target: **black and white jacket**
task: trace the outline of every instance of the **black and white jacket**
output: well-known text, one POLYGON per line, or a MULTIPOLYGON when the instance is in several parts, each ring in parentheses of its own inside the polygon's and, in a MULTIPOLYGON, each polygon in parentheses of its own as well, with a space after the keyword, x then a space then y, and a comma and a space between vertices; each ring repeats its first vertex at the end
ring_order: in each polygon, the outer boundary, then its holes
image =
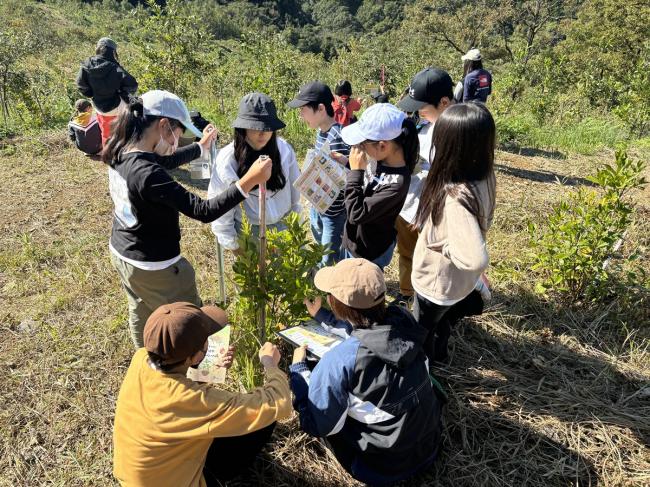
POLYGON ((206 200, 188 191, 171 177, 165 169, 172 169, 201 156, 201 147, 195 143, 177 150, 175 154, 168 156, 162 156, 149 152, 133 152, 122 154, 109 170, 109 187, 115 210, 110 244, 112 251, 121 257, 140 262, 161 262, 176 258, 180 255, 180 238, 179 213, 206 223, 211 222, 231 209, 245 199, 242 193, 235 184, 212 199, 206 200))
POLYGON ((401 210, 407 195, 411 178, 410 170, 406 166, 395 168, 378 163, 373 171, 370 164, 366 170, 353 170, 348 173, 345 189, 345 205, 347 213, 343 239, 343 247, 350 251, 353 256, 373 260, 384 254, 396 238, 395 221, 401 210))
MULTIPOLYGON (((304 361, 290 367, 290 385, 294 394, 294 408, 299 414, 301 428, 309 435, 326 438, 339 462, 355 479, 374 485, 390 484, 409 477, 432 462, 437 456, 441 433, 441 403, 432 384, 425 355, 421 348, 428 331, 418 325, 412 315, 401 307, 389 306, 383 324, 376 324, 370 329, 353 330, 350 337, 327 353, 311 372, 304 361)), ((318 313, 317 318, 326 320, 330 326, 345 327, 345 322, 337 322, 330 313, 318 313)))

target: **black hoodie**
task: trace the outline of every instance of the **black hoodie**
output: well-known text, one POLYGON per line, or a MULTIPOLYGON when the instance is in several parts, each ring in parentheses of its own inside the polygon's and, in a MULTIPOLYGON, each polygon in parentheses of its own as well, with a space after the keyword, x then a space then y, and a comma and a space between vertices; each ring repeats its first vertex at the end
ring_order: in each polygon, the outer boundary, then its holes
POLYGON ((342 466, 354 477, 363 482, 375 485, 390 484, 409 477, 432 462, 437 454, 440 441, 442 403, 432 385, 422 347, 427 331, 419 326, 409 312, 400 307, 390 306, 383 324, 377 324, 369 329, 355 329, 349 338, 325 355, 311 373, 304 362, 292 365, 290 371, 290 384, 295 396, 294 407, 299 414, 302 430, 313 436, 325 438, 342 466))
POLYGON ((82 63, 76 82, 78 89, 82 95, 91 98, 96 109, 101 113, 107 113, 118 107, 121 99, 127 101, 129 94, 134 94, 138 87, 137 80, 116 62, 106 57, 98 56, 93 56, 82 63))

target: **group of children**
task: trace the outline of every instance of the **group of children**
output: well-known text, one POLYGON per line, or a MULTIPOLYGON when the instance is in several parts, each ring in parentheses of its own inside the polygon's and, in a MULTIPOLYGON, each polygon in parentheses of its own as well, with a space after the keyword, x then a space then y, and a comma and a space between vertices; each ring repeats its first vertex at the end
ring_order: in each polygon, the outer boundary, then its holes
MULTIPOLYGON (((281 231, 288 212, 302 212, 299 193, 293 185, 300 173, 294 149, 277 133, 286 125, 278 116, 274 101, 261 92, 243 96, 233 126, 233 142, 222 149, 214 162, 207 200, 190 193, 166 171, 205 155, 217 137, 213 125, 197 130, 183 101, 171 92, 154 90, 121 102, 100 157, 108 166, 109 191, 114 204, 114 219, 109 245, 111 259, 128 298, 130 333, 137 351, 128 370, 117 401, 114 431, 114 473, 123 486, 174 485, 218 485, 248 466, 271 436, 275 423, 291 414, 291 392, 302 430, 322 440, 345 469, 355 478, 370 485, 386 485, 401 481, 428 467, 439 454, 443 395, 430 375, 432 363, 447 361, 447 342, 453 325, 461 316, 482 312, 487 262, 486 234, 491 224, 495 201, 494 150, 496 124, 483 103, 454 103, 453 82, 445 71, 430 67, 416 74, 398 106, 377 102, 352 121, 348 87, 341 83, 339 100, 323 82, 306 83, 288 104, 316 132, 315 149, 329 143, 332 158, 349 169, 345 187, 325 212, 310 208, 310 222, 314 239, 330 249, 315 275, 315 286, 327 296, 328 309, 319 297, 304 301, 308 311, 321 324, 337 330, 346 338, 312 369, 307 364, 305 347, 296 348, 288 377, 278 369, 279 350, 269 342, 260 349, 260 360, 267 373, 264 385, 248 393, 233 393, 187 379, 186 372, 205 358, 208 337, 229 323, 224 310, 202 304, 191 263, 181 256, 179 214, 210 224, 221 246, 236 251, 244 212, 257 232, 259 185, 267 185, 266 224, 281 231), (389 306, 383 272, 397 246, 400 256, 400 300, 389 306), (188 130, 200 140, 178 149, 180 136, 188 130), (343 120, 337 118, 337 102, 349 104, 343 120), (417 111, 419 124, 409 116, 417 111)), ((228 367, 232 361, 232 349, 222 362, 228 367)))

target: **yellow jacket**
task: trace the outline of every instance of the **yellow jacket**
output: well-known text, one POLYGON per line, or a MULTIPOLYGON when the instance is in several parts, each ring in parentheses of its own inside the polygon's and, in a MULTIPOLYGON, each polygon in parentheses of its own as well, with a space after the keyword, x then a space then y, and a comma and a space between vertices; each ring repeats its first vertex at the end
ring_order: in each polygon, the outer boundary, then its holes
POLYGON ((117 400, 114 428, 114 474, 123 487, 202 487, 206 485, 202 472, 207 452, 214 438, 243 435, 263 428, 290 415, 292 410, 290 391, 285 374, 277 368, 268 370, 265 385, 245 394, 228 392, 207 384, 195 382, 180 374, 169 374, 156 370, 149 364, 147 351, 142 347, 135 354, 128 369, 117 400))

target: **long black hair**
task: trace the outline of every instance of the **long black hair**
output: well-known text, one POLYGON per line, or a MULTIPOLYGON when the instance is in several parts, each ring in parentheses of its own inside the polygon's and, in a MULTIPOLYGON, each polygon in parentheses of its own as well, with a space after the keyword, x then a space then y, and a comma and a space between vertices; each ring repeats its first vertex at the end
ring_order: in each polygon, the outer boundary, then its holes
POLYGON ((238 177, 243 177, 254 162, 258 159, 260 155, 268 155, 272 161, 272 171, 270 179, 266 183, 267 189, 271 191, 278 191, 285 187, 286 182, 286 178, 282 170, 282 163, 278 146, 276 132, 274 132, 269 141, 262 149, 256 150, 251 147, 246 140, 246 129, 240 128, 234 128, 234 155, 238 165, 237 170, 238 177))
POLYGON ((473 215, 477 218, 481 226, 481 216, 491 218, 491 215, 482 215, 474 183, 494 176, 495 122, 488 109, 482 103, 461 103, 447 108, 438 119, 434 127, 432 143, 435 148, 435 155, 424 186, 416 215, 415 226, 421 229, 430 217, 436 226, 441 220, 447 195, 456 199, 473 215), (463 191, 463 185, 469 192, 463 191))
MULTIPOLYGON (((136 143, 141 140, 146 130, 154 123, 163 117, 148 115, 144 114, 143 100, 139 97, 132 97, 127 104, 122 105, 119 110, 116 118, 111 125, 111 135, 102 153, 102 161, 112 167, 119 163, 119 158, 126 146, 132 144, 136 143)), ((177 120, 168 118, 172 130, 184 126, 177 120)))
POLYGON ((399 136, 391 140, 401 147, 404 155, 405 163, 411 175, 418 161, 419 155, 419 143, 418 132, 415 123, 411 118, 407 117, 402 123, 402 130, 399 136))
POLYGON ((463 72, 463 76, 465 76, 469 73, 475 70, 483 68, 483 64, 481 59, 476 61, 472 60, 466 60, 464 61, 463 72))

